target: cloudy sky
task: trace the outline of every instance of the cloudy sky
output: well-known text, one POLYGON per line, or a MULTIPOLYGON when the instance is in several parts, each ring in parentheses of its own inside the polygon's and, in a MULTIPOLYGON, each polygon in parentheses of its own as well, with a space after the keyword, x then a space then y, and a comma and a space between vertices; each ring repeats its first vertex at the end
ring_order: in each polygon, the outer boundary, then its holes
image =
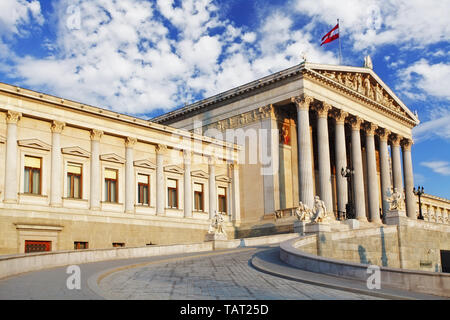
POLYGON ((370 54, 374 64, 374 70, 397 94, 411 110, 418 112, 421 123, 414 131, 413 161, 416 185, 424 185, 427 192, 450 199, 450 24, 448 18, 450 11, 450 1, 434 0, 345 0, 294 0, 290 1, 258 0, 231 0, 223 1, 201 0, 172 1, 108 0, 62 0, 58 1, 30 0, 0 0, 0 81, 109 109, 148 118, 300 63, 304 52, 310 62, 338 64, 338 41, 320 47, 320 40, 336 23, 336 19, 340 17, 343 65, 362 66, 364 55, 370 54))

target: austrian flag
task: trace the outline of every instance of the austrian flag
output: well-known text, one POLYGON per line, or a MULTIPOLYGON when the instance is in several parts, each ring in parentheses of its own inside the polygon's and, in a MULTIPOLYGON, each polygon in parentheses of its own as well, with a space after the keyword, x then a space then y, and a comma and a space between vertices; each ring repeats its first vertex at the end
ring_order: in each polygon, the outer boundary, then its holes
POLYGON ((321 46, 324 44, 328 43, 334 40, 339 38, 339 22, 335 27, 328 32, 321 40, 322 41, 321 46))

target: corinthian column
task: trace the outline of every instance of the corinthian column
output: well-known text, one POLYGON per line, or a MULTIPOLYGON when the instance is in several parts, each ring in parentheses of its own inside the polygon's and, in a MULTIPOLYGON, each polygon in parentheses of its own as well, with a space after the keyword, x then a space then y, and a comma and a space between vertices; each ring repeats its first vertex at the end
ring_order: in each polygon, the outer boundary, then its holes
POLYGON ((192 195, 191 174, 191 162, 192 152, 187 150, 183 150, 184 168, 184 217, 192 217, 192 195))
POLYGON ((209 218, 213 218, 215 214, 217 204, 216 203, 216 196, 215 175, 215 158, 211 155, 208 159, 209 182, 209 218))
POLYGON ((135 195, 135 189, 136 183, 135 185, 134 164, 134 158, 133 149, 138 139, 131 137, 127 137, 125 141, 126 153, 125 176, 125 213, 134 213, 135 195))
POLYGON ((348 113, 341 110, 337 111, 333 113, 333 115, 336 121, 335 130, 335 147, 336 169, 337 200, 337 205, 338 213, 341 214, 346 211, 346 205, 348 201, 348 194, 347 179, 341 175, 341 170, 347 168, 346 144, 345 139, 345 119, 348 115, 348 113))
POLYGON ((156 215, 165 215, 165 206, 164 202, 165 198, 165 194, 164 190, 165 188, 164 173, 164 154, 168 148, 164 145, 158 144, 155 149, 156 151, 156 167, 157 165, 156 172, 156 215))
POLYGON ((320 198, 324 201, 327 211, 331 213, 333 212, 332 192, 331 178, 330 159, 329 145, 328 126, 328 112, 332 107, 327 103, 323 102, 323 103, 316 106, 316 110, 318 115, 318 151, 319 169, 320 191, 320 198))
POLYGON ((17 173, 17 124, 22 115, 21 113, 12 111, 7 111, 6 119, 7 125, 6 150, 5 182, 4 185, 5 190, 4 201, 6 203, 16 203, 17 201, 18 188, 17 173))
POLYGON ((415 196, 413 190, 414 186, 413 171, 411 155, 411 148, 413 141, 409 139, 405 139, 402 141, 403 161, 405 187, 406 212, 408 217, 413 219, 417 219, 416 210, 416 205, 415 196))
POLYGON ((297 105, 298 124, 297 128, 298 132, 298 138, 299 170, 300 200, 301 202, 312 208, 314 204, 313 179, 311 145, 311 141, 309 121, 309 111, 310 105, 314 98, 304 95, 303 96, 291 98, 291 101, 297 105))
POLYGON ((61 155, 61 151, 60 138, 62 130, 65 126, 64 122, 57 121, 53 121, 51 125, 52 136, 51 171, 51 187, 50 202, 50 206, 58 207, 62 205, 62 188, 61 183, 63 180, 63 175, 61 155))
POLYGON ((239 165, 238 163, 234 163, 230 165, 232 177, 232 193, 233 209, 233 213, 232 220, 236 222, 240 222, 240 192, 239 185, 240 187, 239 180, 239 165))
POLYGON ((388 138, 391 132, 386 129, 379 129, 378 133, 380 144, 380 161, 381 181, 382 205, 383 215, 386 215, 389 209, 388 196, 392 187, 391 183, 389 161, 389 155, 387 141, 388 143, 388 138))
POLYGON ((393 184, 397 191, 401 194, 403 194, 402 168, 401 168, 400 145, 401 138, 400 136, 396 134, 392 134, 391 136, 392 148, 392 162, 393 180, 393 184))
POLYGON ((366 123, 364 128, 366 135, 366 147, 367 169, 368 196, 369 208, 369 215, 371 222, 381 223, 379 211, 379 203, 378 184, 376 164, 375 145, 375 141, 374 136, 377 126, 371 123, 366 123))
POLYGON ((362 119, 356 116, 351 119, 352 133, 352 161, 354 172, 353 184, 355 207, 356 219, 366 221, 365 205, 364 184, 363 178, 362 155, 361 150, 360 131, 362 119))
POLYGON ((97 130, 91 130, 91 136, 90 134, 91 142, 91 160, 90 183, 90 210, 100 210, 101 189, 101 185, 100 176, 101 178, 100 169, 100 140, 103 134, 103 131, 97 130))

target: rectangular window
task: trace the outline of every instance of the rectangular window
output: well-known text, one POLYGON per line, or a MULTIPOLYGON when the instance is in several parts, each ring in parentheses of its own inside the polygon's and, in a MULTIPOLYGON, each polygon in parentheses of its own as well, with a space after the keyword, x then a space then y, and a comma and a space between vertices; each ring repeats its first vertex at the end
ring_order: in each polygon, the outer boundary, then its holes
POLYGON ((203 184, 198 183, 194 183, 194 210, 199 211, 204 211, 204 203, 203 188, 203 184))
POLYGON ((41 172, 42 158, 27 156, 25 156, 24 177, 24 193, 41 194, 41 172))
POLYGON ((115 242, 117 243, 112 243, 113 247, 125 247, 125 243, 119 243, 115 242))
POLYGON ((138 203, 142 205, 150 205, 150 180, 148 175, 138 174, 138 203))
POLYGON ((25 253, 40 252, 51 251, 51 241, 40 241, 26 240, 25 243, 25 253))
POLYGON ((173 179, 168 179, 167 183, 168 185, 168 207, 171 208, 178 208, 178 191, 177 189, 178 185, 178 181, 173 179))
POLYGON ((84 249, 88 249, 88 242, 83 242, 78 241, 74 242, 74 248, 75 250, 84 249))
POLYGON ((70 198, 76 198, 81 199, 82 197, 82 164, 68 163, 67 170, 67 197, 70 198))
POLYGON ((219 213, 227 213, 227 203, 226 192, 226 188, 222 187, 219 187, 218 190, 218 205, 219 213))
POLYGON ((106 202, 110 202, 117 203, 118 201, 118 196, 117 198, 118 190, 118 172, 117 170, 109 169, 105 169, 105 200, 106 202))

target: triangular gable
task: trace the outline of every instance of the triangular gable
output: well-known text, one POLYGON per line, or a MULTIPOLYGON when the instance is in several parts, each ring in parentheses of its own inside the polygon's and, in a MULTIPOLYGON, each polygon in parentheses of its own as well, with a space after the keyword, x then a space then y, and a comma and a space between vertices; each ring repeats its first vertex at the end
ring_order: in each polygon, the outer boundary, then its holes
POLYGON ((412 113, 387 85, 379 78, 373 70, 365 67, 355 67, 328 65, 311 64, 306 65, 308 71, 323 76, 337 84, 341 85, 355 93, 357 93, 374 102, 380 104, 391 111, 400 114, 416 124, 417 125, 419 121, 416 115, 412 113))
POLYGON ((61 152, 64 154, 68 154, 70 155, 83 157, 88 158, 90 157, 90 152, 87 151, 81 148, 82 147, 74 146, 76 147, 71 147, 61 148, 61 152))
POLYGON ((208 173, 205 172, 201 170, 191 171, 191 176, 194 177, 206 179, 209 177, 208 173))
POLYGON ((166 172, 178 174, 183 174, 184 172, 185 171, 181 168, 175 165, 169 165, 164 167, 164 171, 166 172))
POLYGON ((6 142, 6 138, 2 136, 0 136, 0 143, 5 143, 6 142))
POLYGON ((218 175, 220 176, 216 176, 216 181, 224 182, 228 182, 227 183, 231 181, 232 180, 228 177, 224 175, 218 175))
POLYGON ((125 159, 114 153, 112 153, 108 154, 100 155, 100 160, 105 161, 113 162, 117 163, 121 163, 121 164, 125 163, 125 159))
POLYGON ((148 169, 155 169, 156 167, 156 165, 154 163, 147 159, 143 159, 145 160, 140 160, 134 161, 134 166, 140 167, 148 169))
POLYGON ((22 147, 25 147, 49 151, 51 150, 51 146, 48 144, 40 140, 36 139, 28 139, 24 140, 20 140, 18 141, 18 145, 22 147))

